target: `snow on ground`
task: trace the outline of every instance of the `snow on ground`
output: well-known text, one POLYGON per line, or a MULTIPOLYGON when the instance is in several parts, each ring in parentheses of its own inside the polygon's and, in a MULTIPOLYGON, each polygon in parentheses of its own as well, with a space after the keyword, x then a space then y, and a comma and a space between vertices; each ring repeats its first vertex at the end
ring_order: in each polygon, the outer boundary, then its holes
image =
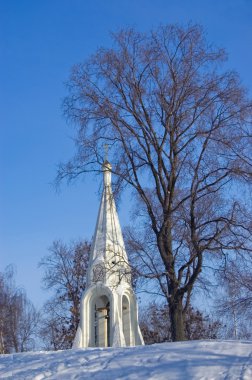
POLYGON ((7 355, 0 355, 0 379, 33 380, 55 379, 64 380, 80 379, 101 380, 196 380, 252 380, 252 342, 222 341, 190 341, 186 342, 167 343, 144 346, 120 348, 96 348, 69 350, 53 352, 35 352, 7 355))

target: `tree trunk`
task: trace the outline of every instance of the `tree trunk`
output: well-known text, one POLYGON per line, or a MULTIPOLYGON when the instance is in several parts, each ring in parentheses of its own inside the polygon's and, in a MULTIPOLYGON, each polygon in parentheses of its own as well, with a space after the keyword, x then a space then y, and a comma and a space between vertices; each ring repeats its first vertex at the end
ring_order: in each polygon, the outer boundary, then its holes
POLYGON ((183 312, 183 295, 179 291, 178 284, 176 276, 175 268, 174 259, 172 252, 172 236, 170 218, 168 218, 167 226, 164 232, 159 236, 157 241, 160 252, 167 272, 167 286, 169 290, 169 295, 167 299, 169 306, 169 311, 171 327, 171 333, 172 341, 181 341, 185 340, 185 334, 183 312))
POLYGON ((177 298, 170 299, 169 304, 170 319, 171 325, 171 329, 172 341, 181 341, 185 340, 184 321, 183 315, 183 311, 182 298, 180 297, 175 297, 177 298))

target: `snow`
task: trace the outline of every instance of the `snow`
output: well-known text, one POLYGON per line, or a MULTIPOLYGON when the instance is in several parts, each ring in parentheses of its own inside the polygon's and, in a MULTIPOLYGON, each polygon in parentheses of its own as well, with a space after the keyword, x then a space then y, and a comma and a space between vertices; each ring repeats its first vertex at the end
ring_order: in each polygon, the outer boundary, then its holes
POLYGON ((32 380, 57 379, 63 380, 80 379, 105 380, 178 380, 225 380, 252 380, 252 341, 186 341, 188 342, 167 343, 145 346, 118 348, 99 348, 77 349, 53 352, 33 352, 9 355, 0 355, 0 379, 32 380))

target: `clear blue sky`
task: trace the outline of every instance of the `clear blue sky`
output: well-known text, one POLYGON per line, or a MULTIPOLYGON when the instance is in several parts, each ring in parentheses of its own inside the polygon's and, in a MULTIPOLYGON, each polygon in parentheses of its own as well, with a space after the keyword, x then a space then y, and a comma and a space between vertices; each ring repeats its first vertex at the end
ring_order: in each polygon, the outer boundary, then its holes
MULTIPOLYGON (((69 158, 74 150, 71 136, 73 132, 62 117, 61 104, 66 92, 64 84, 68 77, 72 65, 85 59, 98 47, 104 45, 109 46, 110 41, 109 32, 127 26, 133 26, 141 30, 147 30, 162 23, 186 23, 190 21, 200 23, 205 27, 209 40, 220 46, 224 46, 229 54, 228 66, 236 69, 240 73, 243 83, 252 91, 252 0, 81 0, 0 0, 0 182, 0 272, 8 264, 13 263, 16 267, 18 284, 24 287, 32 301, 39 307, 48 296, 41 291, 41 271, 37 266, 54 239, 61 239, 68 243, 71 239, 90 238, 94 230, 99 201, 98 192, 99 180, 88 178, 70 187, 63 186, 60 193, 56 193, 50 184, 54 179, 58 162, 69 158)), ((120 216, 122 224, 128 221, 129 202, 122 202, 120 216)))

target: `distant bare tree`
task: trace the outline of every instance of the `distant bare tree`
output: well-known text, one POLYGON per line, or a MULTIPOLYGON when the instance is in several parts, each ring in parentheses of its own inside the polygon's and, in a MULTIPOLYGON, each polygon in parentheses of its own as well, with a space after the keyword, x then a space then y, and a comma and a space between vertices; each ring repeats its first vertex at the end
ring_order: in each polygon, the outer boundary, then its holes
POLYGON ((140 235, 146 225, 152 236, 155 246, 153 259, 155 263, 160 262, 154 274, 158 278, 162 276, 163 293, 169 306, 172 340, 185 340, 184 316, 195 284, 201 273, 211 261, 222 258, 230 252, 240 255, 251 252, 251 215, 243 187, 251 182, 252 175, 251 154, 252 148, 251 127, 252 105, 236 73, 222 69, 226 56, 224 51, 207 44, 201 27, 193 25, 182 27, 170 25, 161 27, 147 34, 139 33, 132 29, 123 30, 113 35, 114 48, 100 49, 87 62, 74 66, 68 86, 69 93, 64 104, 66 117, 77 125, 76 156, 69 162, 59 167, 58 180, 66 178, 70 181, 84 173, 100 171, 103 158, 103 144, 109 144, 117 188, 129 186, 136 196, 137 222, 134 227, 140 235))
POLYGON ((50 253, 41 260, 40 265, 44 270, 43 281, 45 288, 53 292, 52 297, 44 304, 44 318, 43 325, 41 329, 41 335, 44 342, 45 348, 54 350, 71 348, 74 337, 79 323, 80 313, 80 299, 86 285, 86 273, 88 265, 88 257, 90 250, 90 244, 87 242, 75 242, 68 245, 56 240, 49 249, 50 253))
POLYGON ((250 338, 252 337, 251 329, 252 325, 251 319, 252 309, 252 257, 248 256, 249 257, 238 257, 227 262, 224 268, 219 274, 219 281, 222 287, 222 291, 219 294, 216 301, 217 311, 224 319, 226 323, 226 337, 235 339, 250 338))
POLYGON ((13 266, 8 266, 6 271, 0 274, 0 352, 1 354, 26 351, 34 349, 36 337, 38 332, 38 326, 40 319, 40 315, 35 308, 22 289, 17 288, 14 281, 14 275, 13 266))

